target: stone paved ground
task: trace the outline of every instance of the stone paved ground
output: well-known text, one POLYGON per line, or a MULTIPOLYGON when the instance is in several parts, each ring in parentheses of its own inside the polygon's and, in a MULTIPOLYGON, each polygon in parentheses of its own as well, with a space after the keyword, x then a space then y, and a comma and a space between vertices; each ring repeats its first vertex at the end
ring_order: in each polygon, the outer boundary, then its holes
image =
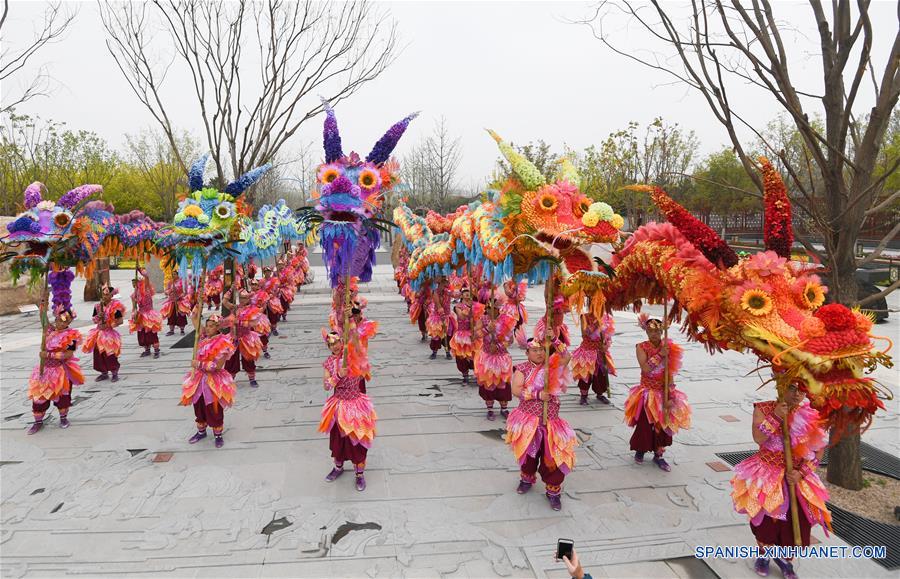
MULTIPOLYGON (((95 384, 89 368, 87 385, 77 390, 69 430, 60 430, 54 413, 39 436, 24 435, 30 416, 25 386, 40 340, 36 316, 2 317, 2 360, 0 566, 3 577, 124 574, 181 577, 565 577, 562 567, 551 559, 557 537, 573 538, 585 567, 598 577, 720 577, 754 577, 750 561, 710 560, 710 568, 690 558, 696 545, 752 543, 746 521, 731 511, 729 472, 716 472, 705 463, 718 460, 715 452, 751 449, 751 402, 760 398, 751 358, 730 352, 713 357, 690 343, 679 382, 694 407, 694 428, 678 435, 670 452, 674 472, 633 464, 621 412, 627 387, 638 379, 633 345, 642 337, 631 313, 618 314, 613 351, 620 373, 613 383, 612 406, 579 407, 575 393, 565 398, 562 412, 579 434, 578 469, 566 480, 563 512, 553 513, 539 489, 523 497, 516 495, 517 469, 501 438, 503 421, 487 422, 475 388, 462 386, 452 361, 430 361, 383 265, 369 289, 370 316, 383 326, 371 349, 375 377, 369 388, 380 418, 378 436, 369 460, 367 492, 355 492, 350 474, 330 485, 322 481, 330 466, 327 439, 315 431, 323 401, 320 366, 325 354, 318 329, 325 323, 328 297, 321 280, 304 290, 272 344, 273 359, 260 363, 260 389, 252 390, 242 378, 235 407, 226 413, 226 447, 216 451, 210 439, 193 447, 185 442, 193 431, 192 410, 178 406, 181 379, 188 365, 191 349, 168 349, 178 337, 162 338, 164 355, 160 360, 140 359, 135 337, 124 337, 122 382, 95 384), (154 455, 173 452, 169 462, 153 462, 154 455)), ((803 577, 879 577, 891 575, 871 561, 805 561, 798 566, 803 577)), ((886 451, 900 453, 897 400, 864 437, 886 451)), ((527 304, 534 320, 541 314, 539 287, 527 304)), ((898 337, 896 313, 889 325, 878 326, 880 333, 898 337)), ((77 326, 89 325, 88 305, 80 304, 77 326)), ((879 376, 896 391, 898 374, 887 371, 879 376)), ((113 272, 120 288, 129 288, 127 272, 113 272)), ((843 544, 816 529, 814 536, 827 544, 843 544)))

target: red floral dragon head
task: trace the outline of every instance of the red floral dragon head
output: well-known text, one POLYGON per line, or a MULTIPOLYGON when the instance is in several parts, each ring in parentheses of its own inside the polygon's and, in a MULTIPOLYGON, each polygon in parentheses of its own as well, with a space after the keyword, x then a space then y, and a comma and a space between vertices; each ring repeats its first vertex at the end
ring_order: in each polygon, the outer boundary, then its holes
MULTIPOLYGON (((702 223, 657 187, 635 186, 631 189, 648 191, 669 223, 651 223, 636 230, 612 260, 616 276, 593 282, 594 308, 620 309, 642 300, 658 303, 674 297, 673 317, 683 318, 686 332, 712 350, 751 351, 772 366, 779 389, 793 383, 801 385, 826 422, 840 434, 848 426, 867 425, 876 410, 884 407, 878 396, 879 386, 865 374, 880 364, 891 367, 890 357, 874 348, 870 317, 839 304, 824 305, 826 289, 811 268, 790 260, 793 241, 790 204, 784 184, 768 160, 760 158, 765 187, 765 251, 741 259, 710 227, 702 223)), ((570 294, 585 290, 577 282, 564 289, 570 294)))

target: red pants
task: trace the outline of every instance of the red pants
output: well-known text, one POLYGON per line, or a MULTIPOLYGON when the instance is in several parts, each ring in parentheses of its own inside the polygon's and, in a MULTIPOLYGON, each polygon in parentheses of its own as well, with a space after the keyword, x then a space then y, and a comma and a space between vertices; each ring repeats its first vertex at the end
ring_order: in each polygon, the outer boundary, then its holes
POLYGON ((285 313, 289 310, 290 310, 290 302, 288 302, 285 298, 281 297, 279 297, 282 307, 285 313))
POLYGON ((106 373, 110 372, 117 373, 120 367, 117 356, 104 354, 100 352, 99 348, 95 348, 93 351, 93 369, 102 373, 106 373))
POLYGON ((470 358, 455 357, 457 370, 464 375, 466 375, 474 369, 474 361, 470 358))
POLYGON ((442 346, 449 348, 449 337, 443 338, 430 338, 430 348, 432 352, 436 352, 440 350, 442 346))
POLYGON ((224 368, 234 377, 242 368, 251 378, 255 377, 256 364, 255 361, 245 358, 240 354, 240 350, 237 350, 226 363, 224 368))
POLYGON ((419 329, 422 334, 426 334, 426 322, 427 316, 423 306, 423 310, 420 314, 418 320, 418 325, 419 329))
POLYGON ((206 404, 202 397, 196 401, 193 405, 198 430, 204 430, 208 424, 215 431, 219 431, 223 428, 224 416, 224 408, 218 404, 206 404))
MULTIPOLYGON (((788 509, 786 520, 780 520, 765 516, 758 526, 754 526, 751 522, 751 529, 758 542, 766 545, 789 546, 795 546, 792 525, 792 518, 790 509, 788 509)), ((802 546, 810 546, 810 538, 811 524, 800 508, 799 515, 799 524, 802 546)))
POLYGON ((511 383, 506 383, 503 387, 495 388, 491 390, 479 385, 479 396, 486 402, 498 401, 502 403, 508 402, 512 400, 511 383))
MULTIPOLYGON (((579 380, 578 387, 583 396, 587 395, 590 388, 595 394, 599 396, 607 393, 609 388, 609 378, 605 362, 598 362, 593 374, 589 380, 579 380)), ((603 356, 601 352, 598 356, 603 356)))
POLYGON ((177 309, 167 318, 167 323, 170 328, 177 326, 182 329, 186 328, 187 322, 187 318, 185 314, 177 313, 177 309))
POLYGON ((138 340, 139 345, 148 349, 152 346, 157 346, 157 350, 158 348, 159 340, 156 332, 151 332, 144 330, 138 330, 137 334, 138 340))
POLYGON ((218 308, 220 306, 221 300, 221 294, 215 294, 207 298, 207 303, 213 305, 218 308))
POLYGON ((278 322, 281 318, 281 314, 278 314, 271 311, 267 311, 267 317, 270 323, 272 330, 276 330, 278 322))
MULTIPOLYGON (((71 390, 69 393, 60 395, 58 400, 53 403, 59 411, 60 415, 63 416, 67 414, 67 412, 71 405, 71 390)), ((50 407, 51 401, 47 400, 42 402, 32 402, 32 413, 35 415, 43 415, 50 407)))
POLYGON ((672 443, 672 436, 650 424, 644 409, 642 409, 637 421, 633 434, 630 440, 630 446, 631 450, 639 452, 654 452, 658 449, 670 446, 672 443))
POLYGON ((330 432, 330 438, 329 445, 332 456, 336 464, 342 463, 349 460, 355 465, 362 464, 366 462, 367 453, 368 449, 361 445, 357 445, 353 444, 350 438, 341 435, 339 426, 335 423, 330 432))
MULTIPOLYGON (((270 334, 260 334, 260 339, 264 350, 266 350, 269 343, 270 334)), ((273 324, 273 330, 275 326, 273 324)))
POLYGON ((537 453, 537 457, 527 457, 524 463, 521 467, 521 480, 532 483, 536 482, 536 478, 535 473, 539 473, 542 480, 548 487, 548 491, 559 493, 559 488, 563 483, 565 476, 563 472, 556 468, 551 470, 542 460, 544 451, 542 445, 537 453), (556 487, 554 490, 549 487, 556 487))

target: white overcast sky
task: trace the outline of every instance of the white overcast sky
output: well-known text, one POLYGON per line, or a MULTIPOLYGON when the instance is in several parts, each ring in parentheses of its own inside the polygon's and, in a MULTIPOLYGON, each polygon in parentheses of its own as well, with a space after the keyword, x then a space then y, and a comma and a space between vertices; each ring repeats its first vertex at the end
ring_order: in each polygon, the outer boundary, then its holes
MULTIPOLYGON (((578 149, 601 142, 609 132, 624 127, 630 119, 645 123, 658 116, 696 131, 705 153, 725 144, 728 135, 712 117, 699 96, 660 73, 645 69, 603 47, 586 26, 569 23, 591 14, 594 3, 564 2, 382 2, 378 5, 396 19, 403 49, 395 63, 380 77, 336 108, 345 150, 353 149, 364 155, 389 125, 412 111, 422 111, 395 152, 400 157, 410 145, 430 131, 436 119, 445 115, 450 132, 460 138, 463 150, 460 181, 463 186, 483 183, 493 167, 498 150, 483 128, 491 127, 505 138, 518 143, 543 138, 557 149, 565 145, 578 149)), ((30 101, 18 111, 65 122, 72 128, 94 130, 119 148, 124 142, 124 134, 153 126, 148 112, 136 100, 107 52, 96 3, 70 3, 79 13, 63 40, 42 50, 16 78, 23 82, 43 66, 56 83, 52 96, 30 101)), ((807 2, 776 2, 776 17, 798 28, 787 39, 795 64, 794 83, 816 93, 822 84, 817 63, 818 40, 807 2)), ((46 3, 13 1, 2 39, 5 48, 24 45, 40 22, 46 3)), ((178 74, 170 76, 167 94, 175 123, 200 135, 196 105, 178 74)), ((875 56, 884 54, 897 29, 895 1, 874 2, 875 56)), ((761 124, 779 113, 773 100, 749 88, 734 93, 750 121, 761 124)), ((636 53, 646 49, 646 36, 619 19, 608 21, 619 47, 636 53)), ((321 117, 308 122, 292 147, 311 141, 321 144, 321 117)), ((671 9, 684 11, 685 2, 670 2, 671 9)))

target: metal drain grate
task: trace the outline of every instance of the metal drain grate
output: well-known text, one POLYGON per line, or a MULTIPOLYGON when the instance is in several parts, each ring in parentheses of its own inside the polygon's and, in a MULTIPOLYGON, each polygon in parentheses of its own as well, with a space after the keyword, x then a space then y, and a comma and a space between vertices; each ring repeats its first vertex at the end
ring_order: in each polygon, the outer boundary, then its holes
MULTIPOLYGON (((870 520, 837 507, 829 502, 828 507, 832 514, 832 524, 835 534, 848 543, 857 546, 879 546, 883 545, 887 547, 885 559, 873 559, 876 563, 889 570, 900 569, 900 526, 890 525, 870 520)), ((862 441, 860 447, 861 461, 864 470, 900 480, 900 459, 882 451, 862 441)), ((716 453, 716 456, 733 466, 757 452, 757 450, 716 453)), ((827 464, 828 453, 826 449, 821 465, 827 464)))
MULTIPOLYGON (((860 455, 863 470, 900 480, 900 459, 869 444, 860 442, 860 455)), ((716 456, 733 466, 751 456, 758 451, 752 450, 750 451, 741 451, 717 453, 716 456)), ((827 465, 829 454, 827 448, 820 464, 827 465)))
POLYGON ((832 515, 832 526, 835 533, 841 538, 852 545, 861 546, 886 546, 886 555, 884 559, 873 559, 876 563, 889 570, 894 570, 900 568, 900 527, 870 520, 827 503, 832 515))

